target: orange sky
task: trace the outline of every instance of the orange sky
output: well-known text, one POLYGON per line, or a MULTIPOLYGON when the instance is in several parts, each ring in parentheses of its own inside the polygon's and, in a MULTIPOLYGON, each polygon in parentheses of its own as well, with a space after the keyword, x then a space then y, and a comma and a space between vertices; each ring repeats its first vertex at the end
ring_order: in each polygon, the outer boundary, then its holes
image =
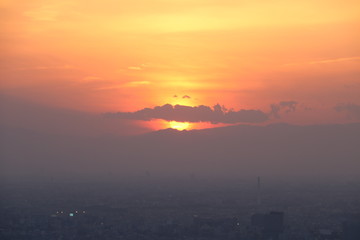
POLYGON ((293 100, 299 103, 298 112, 284 116, 283 120, 295 123, 327 123, 341 116, 332 109, 335 105, 343 103, 360 104, 360 2, 353 0, 334 1, 316 0, 290 1, 281 0, 269 1, 205 0, 134 0, 130 1, 116 0, 91 1, 86 0, 4 0, 0 2, 1 34, 0 41, 1 61, 0 71, 1 79, 0 92, 46 105, 100 113, 111 111, 134 111, 167 103, 195 106, 201 104, 211 106, 218 103, 234 109, 256 109, 269 110, 269 105, 281 101, 293 100), (182 98, 185 94, 190 98, 182 98))

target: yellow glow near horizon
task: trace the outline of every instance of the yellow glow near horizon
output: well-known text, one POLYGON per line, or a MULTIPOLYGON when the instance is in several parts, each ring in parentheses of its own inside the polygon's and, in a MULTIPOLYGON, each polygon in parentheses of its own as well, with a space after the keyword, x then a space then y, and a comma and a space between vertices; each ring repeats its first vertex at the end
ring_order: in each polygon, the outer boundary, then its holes
POLYGON ((185 130, 186 130, 190 129, 191 125, 189 122, 184 122, 170 121, 169 124, 170 128, 175 129, 180 131, 185 130))
MULTIPOLYGON (((360 25, 360 2, 353 0, 334 1, 318 0, 288 1, 283 0, 265 1, 203 0, 107 0, 101 1, 71 0, 28 1, 18 0, 2 0, 0 4, 2 25, 0 32, 5 37, 0 39, 0 50, 2 54, 0 94, 6 94, 43 105, 97 113, 110 112, 134 112, 147 107, 151 108, 166 104, 192 106, 206 105, 210 107, 217 104, 236 109, 257 109, 267 112, 270 105, 280 101, 294 100, 302 104, 294 114, 287 114, 288 118, 281 121, 304 121, 305 117, 299 117, 300 111, 311 123, 329 120, 324 114, 304 110, 325 106, 330 112, 334 112, 333 107, 342 102, 360 103, 360 97, 358 93, 359 79, 360 36, 357 30, 360 25)), ((155 129, 171 127, 180 130, 220 126, 215 124, 169 122, 159 119, 148 124, 140 123, 155 129)))

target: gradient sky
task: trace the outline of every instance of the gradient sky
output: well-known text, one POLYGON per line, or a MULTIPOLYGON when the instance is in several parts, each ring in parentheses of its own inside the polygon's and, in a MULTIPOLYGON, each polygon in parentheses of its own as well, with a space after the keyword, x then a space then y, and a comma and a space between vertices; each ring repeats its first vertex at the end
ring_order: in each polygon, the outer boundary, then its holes
POLYGON ((133 112, 166 104, 194 106, 203 105, 212 107, 217 103, 235 111, 246 109, 260 110, 267 113, 271 112, 271 104, 294 100, 297 104, 296 110, 282 115, 280 120, 273 119, 268 121, 282 121, 299 124, 334 123, 360 120, 360 2, 355 0, 251 1, 221 0, 106 0, 100 1, 78 0, 4 0, 0 2, 1 34, 0 40, 1 62, 1 75, 0 93, 50 107, 77 110, 95 113, 118 112, 133 112))

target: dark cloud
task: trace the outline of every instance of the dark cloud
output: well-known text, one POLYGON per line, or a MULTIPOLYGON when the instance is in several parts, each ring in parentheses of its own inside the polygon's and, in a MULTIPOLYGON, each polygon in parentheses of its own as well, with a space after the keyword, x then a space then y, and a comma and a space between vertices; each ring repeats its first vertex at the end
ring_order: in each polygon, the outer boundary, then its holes
POLYGON ((340 104, 334 107, 334 109, 338 112, 346 112, 351 119, 355 119, 360 120, 360 105, 354 104, 348 103, 350 104, 340 104))
MULTIPOLYGON (((269 120, 271 117, 280 118, 281 113, 295 112, 298 102, 294 101, 282 101, 278 103, 270 105, 271 110, 267 113, 260 110, 248 109, 243 109, 236 111, 232 109, 228 109, 218 104, 212 107, 201 105, 193 107, 182 105, 176 105, 166 104, 162 106, 157 106, 153 108, 146 108, 133 112, 124 112, 106 113, 105 115, 112 118, 129 119, 148 121, 155 119, 160 119, 168 121, 191 122, 209 122, 214 124, 221 123, 233 124, 238 123, 260 123, 269 120)), ((186 95, 181 98, 191 98, 186 95)))
POLYGON ((279 118, 281 112, 289 113, 290 112, 294 112, 296 109, 298 102, 294 101, 282 101, 276 104, 272 104, 270 105, 271 111, 270 110, 269 116, 276 117, 274 118, 279 118))
POLYGON ((210 122, 215 124, 220 123, 227 123, 231 124, 244 122, 245 123, 257 123, 264 122, 268 120, 268 115, 260 110, 245 110, 243 109, 238 111, 228 110, 218 104, 213 107, 203 105, 195 106, 195 107, 180 105, 174 105, 167 104, 162 106, 157 106, 153 108, 145 108, 141 110, 134 112, 127 112, 107 113, 104 115, 111 117, 125 119, 131 119, 149 121, 153 119, 162 119, 168 121, 193 122, 210 122))

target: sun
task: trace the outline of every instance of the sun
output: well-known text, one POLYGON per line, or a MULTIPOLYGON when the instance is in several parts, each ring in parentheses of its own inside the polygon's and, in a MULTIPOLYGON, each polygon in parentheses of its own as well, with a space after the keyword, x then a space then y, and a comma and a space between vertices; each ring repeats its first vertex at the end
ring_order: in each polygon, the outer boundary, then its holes
POLYGON ((170 128, 175 129, 180 131, 189 129, 191 125, 189 122, 184 122, 170 121, 169 124, 170 128))

